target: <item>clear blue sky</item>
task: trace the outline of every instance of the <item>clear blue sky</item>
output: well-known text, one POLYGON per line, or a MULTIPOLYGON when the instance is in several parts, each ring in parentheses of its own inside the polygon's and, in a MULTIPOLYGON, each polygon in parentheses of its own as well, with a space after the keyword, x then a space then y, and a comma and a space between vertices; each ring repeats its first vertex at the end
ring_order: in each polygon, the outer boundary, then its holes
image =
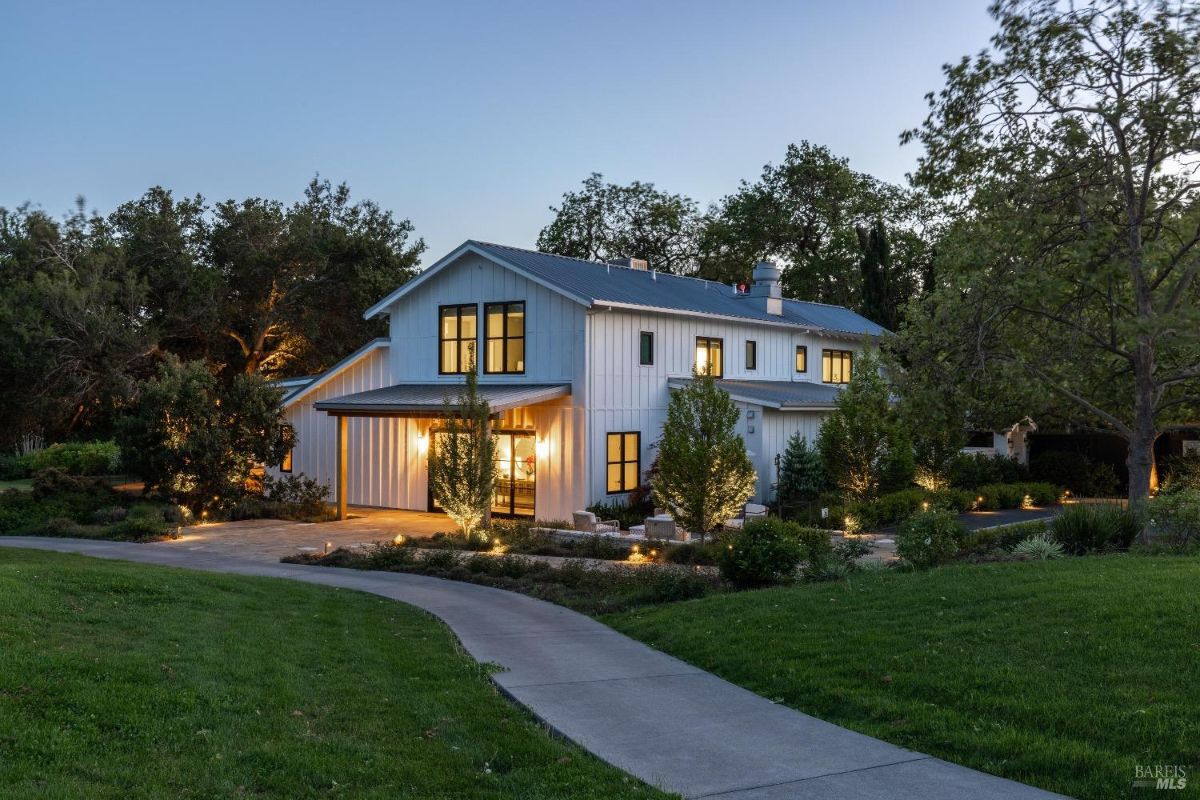
POLYGON ((898 183, 916 162, 916 146, 899 147, 898 133, 924 118, 924 93, 941 87, 940 64, 981 49, 992 31, 983 0, 688 2, 334 2, 0 2, 0 207, 30 201, 57 216, 80 194, 101 213, 155 185, 216 200, 258 195, 293 202, 314 174, 349 183, 354 193, 410 218, 429 245, 426 264, 468 237, 530 247, 559 197, 594 170, 617 182, 645 180, 708 205, 782 156, 787 143, 808 139, 851 159, 852 167, 898 183))

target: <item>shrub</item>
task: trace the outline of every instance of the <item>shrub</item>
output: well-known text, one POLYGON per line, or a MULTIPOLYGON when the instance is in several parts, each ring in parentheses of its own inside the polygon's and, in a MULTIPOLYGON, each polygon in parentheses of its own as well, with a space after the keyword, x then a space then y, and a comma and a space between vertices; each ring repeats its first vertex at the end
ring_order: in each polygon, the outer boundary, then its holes
POLYGON ((874 501, 860 506, 857 513, 864 528, 871 528, 901 521, 922 509, 922 503, 928 502, 927 493, 919 488, 910 488, 883 495, 874 501))
POLYGON ((793 522, 787 522, 774 517, 750 520, 740 532, 731 532, 724 535, 718 563, 722 576, 736 586, 746 587, 770 584, 793 575, 801 561, 813 563, 823 560, 831 551, 828 534, 818 529, 804 528, 793 522))
POLYGON ((56 443, 42 450, 20 457, 19 461, 22 465, 26 476, 43 469, 54 468, 72 475, 85 475, 90 476, 114 474, 121 466, 121 451, 115 441, 90 441, 80 442, 56 443))
POLYGON ((942 509, 932 509, 914 515, 901 524, 897 539, 897 552, 900 557, 917 567, 930 567, 950 559, 958 550, 965 537, 965 528, 952 512, 942 509))
POLYGON ((1135 512, 1112 505, 1092 505, 1074 504, 1066 507, 1051 523, 1050 529, 1054 536, 1068 552, 1077 555, 1106 550, 1126 550, 1140 533, 1142 526, 1140 518, 1135 512))
POLYGON ((994 510, 1020 508, 1023 503, 1026 492, 1021 484, 988 484, 978 488, 978 495, 984 499, 979 505, 983 510, 994 510))
POLYGON ((160 539, 168 535, 169 531, 167 524, 160 518, 145 516, 136 517, 132 516, 123 521, 115 523, 107 529, 107 538, 124 541, 144 541, 160 539))
POLYGON ((1176 550, 1185 550, 1193 543, 1200 540, 1200 489, 1175 489, 1158 495, 1150 503, 1148 529, 1151 543, 1176 550))
POLYGON ((1048 526, 1046 520, 1031 520, 1031 521, 987 528, 970 532, 965 535, 962 546, 963 552, 986 553, 997 548, 1010 550, 1022 541, 1032 536, 1042 535, 1047 532, 1048 526))
POLYGON ((1030 471, 1034 479, 1063 487, 1081 497, 1108 497, 1115 493, 1120 483, 1117 473, 1109 463, 1094 461, 1081 453, 1066 451, 1048 451, 1034 456, 1031 460, 1030 471))
POLYGON ((1046 532, 1027 537, 1012 548, 1012 554, 1035 560, 1045 560, 1061 558, 1064 554, 1063 546, 1046 532))
POLYGON ((955 488, 974 489, 990 484, 1013 483, 1027 480, 1029 476, 1027 469, 1018 462, 1007 456, 959 453, 950 463, 948 469, 950 485, 955 488))
POLYGON ((1195 490, 1200 490, 1200 455, 1190 453, 1165 459, 1161 471, 1163 475, 1162 488, 1163 492, 1167 492, 1190 489, 1195 490))
POLYGON ((1034 505, 1041 506, 1052 505, 1058 503, 1061 493, 1059 486, 1051 483, 1043 482, 1027 482, 1020 485, 1026 494, 1031 500, 1034 505))
POLYGON ((833 545, 833 560, 853 567, 858 564, 859 560, 870 553, 870 546, 867 541, 857 538, 844 538, 833 545))
POLYGON ((776 492, 781 510, 790 512, 803 506, 817 497, 826 484, 826 478, 820 454, 814 447, 810 447, 805 437, 797 430, 789 439, 781 459, 776 492))

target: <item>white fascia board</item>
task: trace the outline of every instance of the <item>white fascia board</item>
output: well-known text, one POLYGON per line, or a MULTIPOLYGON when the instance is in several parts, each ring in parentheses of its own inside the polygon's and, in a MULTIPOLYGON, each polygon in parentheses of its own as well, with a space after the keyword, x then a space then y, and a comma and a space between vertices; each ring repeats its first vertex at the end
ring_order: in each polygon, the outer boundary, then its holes
POLYGON ((305 386, 284 397, 281 404, 286 409, 296 401, 318 388, 334 376, 355 363, 368 354, 379 348, 385 348, 390 346, 390 340, 383 338, 376 338, 337 363, 305 386))
POLYGON ((363 318, 369 320, 383 314, 397 301, 420 286, 461 257, 467 253, 474 253, 515 273, 536 284, 585 306, 591 306, 591 300, 567 291, 556 285, 528 272, 505 260, 485 251, 468 241, 395 290, 363 313, 363 318))

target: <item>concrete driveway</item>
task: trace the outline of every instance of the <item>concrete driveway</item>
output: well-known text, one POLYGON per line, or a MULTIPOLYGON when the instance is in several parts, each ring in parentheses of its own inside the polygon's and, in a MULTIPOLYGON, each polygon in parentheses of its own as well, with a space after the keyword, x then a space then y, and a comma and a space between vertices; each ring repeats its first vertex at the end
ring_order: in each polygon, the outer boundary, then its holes
POLYGON ((351 507, 349 520, 319 523, 306 523, 272 519, 247 520, 195 525, 183 529, 183 535, 178 539, 163 544, 186 551, 277 563, 281 557, 303 551, 315 552, 340 547, 391 540, 399 534, 409 538, 427 538, 436 533, 456 530, 455 524, 443 514, 437 513, 351 507))

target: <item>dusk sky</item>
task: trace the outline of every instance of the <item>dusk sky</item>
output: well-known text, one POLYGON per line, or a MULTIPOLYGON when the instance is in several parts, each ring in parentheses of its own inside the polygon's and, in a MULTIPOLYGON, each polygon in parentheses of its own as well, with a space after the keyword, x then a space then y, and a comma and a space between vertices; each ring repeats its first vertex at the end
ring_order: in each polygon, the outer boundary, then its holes
POLYGON ((595 170, 614 182, 645 180, 708 205, 783 156, 786 144, 806 139, 849 158, 853 168, 899 183, 918 157, 917 146, 900 147, 897 134, 923 120, 926 92, 941 87, 941 64, 985 47, 992 28, 984 0, 909 0, 905 2, 741 2, 283 3, 15 3, 0 3, 0 207, 30 202, 58 216, 80 195, 103 214, 159 183, 180 195, 202 194, 211 201, 260 195, 292 203, 317 172, 411 221, 429 246, 426 265, 468 237, 531 247, 559 197, 595 170))

